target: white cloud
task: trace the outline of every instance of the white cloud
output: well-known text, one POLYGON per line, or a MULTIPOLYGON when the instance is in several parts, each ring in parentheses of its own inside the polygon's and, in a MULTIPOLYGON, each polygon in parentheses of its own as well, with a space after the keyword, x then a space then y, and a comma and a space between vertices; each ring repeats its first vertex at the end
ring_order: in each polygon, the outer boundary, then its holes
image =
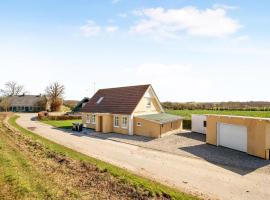
POLYGON ((80 27, 81 32, 83 36, 88 37, 95 36, 99 34, 101 29, 101 27, 97 25, 96 24, 94 21, 89 20, 86 24, 80 27))
POLYGON ((184 33, 188 35, 197 36, 222 37, 230 35, 236 32, 240 28, 240 24, 235 20, 227 16, 226 9, 219 8, 200 10, 194 7, 186 7, 179 9, 170 9, 166 10, 160 7, 158 8, 153 8, 138 10, 133 12, 139 19, 136 25, 131 27, 130 30, 132 33, 143 34, 149 34, 161 37, 180 37, 184 33))
POLYGON ((118 27, 116 26, 108 26, 105 28, 106 32, 113 33, 111 32, 116 32, 118 29, 118 27))
POLYGON ((232 6, 223 4, 214 4, 213 7, 215 9, 220 8, 226 10, 236 10, 240 8, 236 6, 232 6))

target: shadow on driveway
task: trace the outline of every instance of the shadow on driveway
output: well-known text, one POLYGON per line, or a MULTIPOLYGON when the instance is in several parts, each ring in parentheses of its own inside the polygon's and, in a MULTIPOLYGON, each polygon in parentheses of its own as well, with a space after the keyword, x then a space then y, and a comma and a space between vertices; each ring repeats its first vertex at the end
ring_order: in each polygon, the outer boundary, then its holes
POLYGON ((201 144, 196 146, 182 147, 178 149, 180 149, 194 155, 220 167, 241 175, 245 175, 250 173, 260 168, 270 165, 270 161, 269 160, 265 160, 254 156, 249 155, 243 152, 238 151, 224 147, 211 145, 209 144, 201 144))

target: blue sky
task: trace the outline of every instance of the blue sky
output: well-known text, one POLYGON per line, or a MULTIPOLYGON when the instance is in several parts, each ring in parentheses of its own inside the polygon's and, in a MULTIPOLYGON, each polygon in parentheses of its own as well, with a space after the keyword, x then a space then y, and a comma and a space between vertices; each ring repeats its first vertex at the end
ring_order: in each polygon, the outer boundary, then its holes
POLYGON ((151 83, 162 101, 229 101, 270 100, 270 93, 266 92, 269 84, 270 65, 270 2, 265 0, 259 3, 249 0, 219 1, 165 0, 139 0, 135 1, 127 0, 45 0, 10 0, 0 2, 0 61, 1 73, 0 86, 7 81, 13 80, 25 85, 26 89, 32 94, 41 93, 50 82, 57 81, 66 85, 66 99, 79 99, 93 94, 93 83, 96 82, 96 89, 102 88, 151 83))

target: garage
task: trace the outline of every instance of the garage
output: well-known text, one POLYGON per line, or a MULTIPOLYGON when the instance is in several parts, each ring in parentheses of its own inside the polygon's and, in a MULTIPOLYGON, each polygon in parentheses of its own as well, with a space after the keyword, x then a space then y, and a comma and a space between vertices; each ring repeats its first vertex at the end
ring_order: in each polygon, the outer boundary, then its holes
POLYGON ((247 152, 247 129, 245 126, 237 125, 222 123, 218 123, 217 125, 218 133, 217 142, 218 146, 221 146, 226 147, 244 152, 247 152))
POLYGON ((156 114, 152 114, 135 116, 134 119, 134 134, 137 135, 146 136, 148 137, 159 138, 172 133, 182 130, 182 122, 183 118, 178 116, 168 114, 164 113, 160 113, 156 114))
POLYGON ((269 159, 270 155, 270 118, 261 118, 242 116, 215 115, 206 115, 207 120, 206 135, 206 143, 218 146, 222 146, 243 152, 246 152, 247 154, 255 156, 266 159, 269 159))

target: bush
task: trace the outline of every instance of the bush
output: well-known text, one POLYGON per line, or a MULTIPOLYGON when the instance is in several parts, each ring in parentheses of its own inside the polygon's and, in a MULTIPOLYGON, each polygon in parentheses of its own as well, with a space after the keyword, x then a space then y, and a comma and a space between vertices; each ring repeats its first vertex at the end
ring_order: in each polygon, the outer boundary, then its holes
POLYGON ((74 120, 81 119, 81 116, 74 116, 66 115, 54 116, 50 116, 48 112, 42 111, 44 112, 39 112, 38 115, 38 119, 41 120, 45 121, 50 120, 74 120))
POLYGON ((81 116, 73 116, 65 115, 61 115, 59 116, 48 116, 47 119, 50 120, 72 120, 81 119, 81 116))
POLYGON ((38 119, 41 120, 45 118, 46 117, 48 117, 48 112, 46 111, 41 111, 43 112, 39 112, 38 115, 38 119))

